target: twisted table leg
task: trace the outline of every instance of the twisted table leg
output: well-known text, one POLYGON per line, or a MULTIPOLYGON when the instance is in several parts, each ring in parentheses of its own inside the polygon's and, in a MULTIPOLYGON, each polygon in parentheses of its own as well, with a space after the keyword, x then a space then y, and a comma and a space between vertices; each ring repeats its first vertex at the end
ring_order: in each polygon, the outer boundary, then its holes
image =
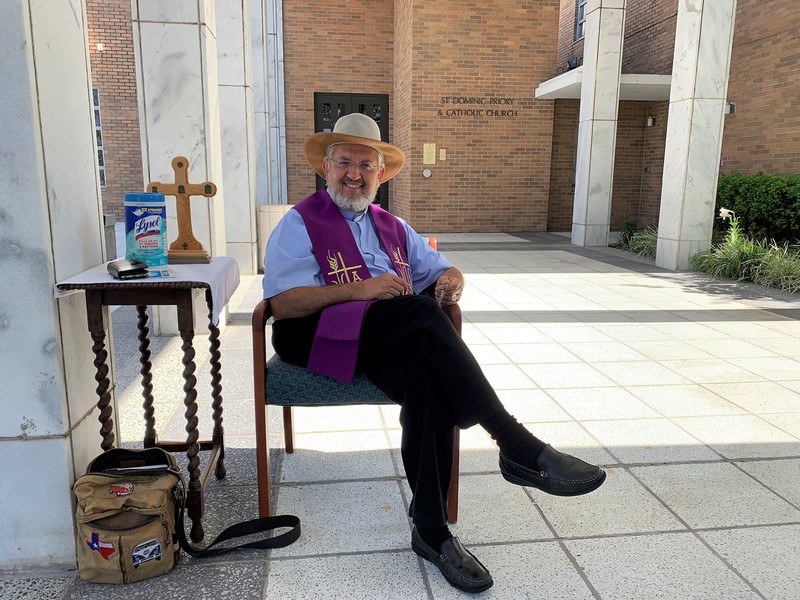
POLYGON ((114 425, 112 416, 111 395, 109 391, 111 381, 108 377, 109 369, 107 360, 108 354, 105 348, 105 330, 90 332, 93 342, 92 349, 95 355, 94 365, 96 370, 95 379, 98 384, 96 391, 99 398, 97 405, 100 411, 99 420, 101 425, 100 432, 102 439, 101 447, 104 452, 114 447, 115 438, 113 431, 114 425))
POLYGON ((226 470, 224 463, 224 435, 223 420, 221 375, 219 329, 213 323, 211 297, 207 292, 206 297, 209 308, 209 327, 210 355, 213 417, 214 425, 212 436, 213 445, 219 448, 219 453, 215 469, 215 476, 218 480, 225 478, 226 470))
POLYGON ((203 495, 202 485, 200 480, 199 457, 200 444, 198 442, 199 434, 197 428, 199 420, 197 416, 197 405, 196 378, 194 374, 196 369, 194 361, 195 353, 192 344, 193 330, 181 330, 183 358, 184 397, 187 439, 186 438, 189 478, 187 499, 188 505, 188 513, 192 523, 190 536, 192 541, 201 542, 204 536, 204 532, 201 522, 203 514, 203 495))
POLYGON ((86 308, 88 329, 93 341, 92 349, 95 356, 93 363, 96 370, 95 379, 98 384, 96 391, 98 398, 97 406, 99 410, 100 433, 102 437, 101 447, 104 452, 114 447, 115 439, 111 400, 108 357, 105 347, 107 316, 103 309, 103 298, 102 293, 96 290, 86 290, 86 308))
POLYGON ((137 305, 136 309, 138 317, 138 334, 141 369, 140 369, 142 389, 143 405, 145 424, 144 447, 149 448, 156 445, 155 421, 153 404, 152 365, 150 359, 151 355, 148 324, 147 305, 137 305))

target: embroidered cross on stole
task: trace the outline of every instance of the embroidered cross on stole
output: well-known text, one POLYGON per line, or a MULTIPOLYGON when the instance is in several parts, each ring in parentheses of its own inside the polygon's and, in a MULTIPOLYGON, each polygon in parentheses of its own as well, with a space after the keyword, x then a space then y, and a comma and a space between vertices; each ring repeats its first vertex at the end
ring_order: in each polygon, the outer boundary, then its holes
MULTIPOLYGON (((320 190, 293 207, 301 214, 312 243, 314 254, 319 264, 326 285, 336 285, 361 281, 371 276, 346 220, 325 190, 320 190)), ((315 335, 308 367, 312 371, 343 381, 352 382, 355 368, 360 333, 366 311, 372 301, 350 301, 328 307, 323 310, 315 335)), ((398 276, 411 283, 411 275, 406 252, 406 238, 404 226, 396 217, 374 205, 370 205, 369 210, 379 238, 391 261, 398 276)))

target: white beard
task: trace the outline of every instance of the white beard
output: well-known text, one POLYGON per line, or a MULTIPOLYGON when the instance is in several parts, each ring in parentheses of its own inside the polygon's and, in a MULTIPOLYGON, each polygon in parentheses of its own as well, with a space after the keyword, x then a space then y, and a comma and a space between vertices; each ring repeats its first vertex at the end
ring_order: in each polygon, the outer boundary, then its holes
POLYGON ((351 201, 346 199, 330 186, 328 186, 327 190, 334 203, 342 210, 351 211, 356 213, 360 213, 367 209, 369 205, 373 202, 377 192, 377 188, 371 197, 365 196, 351 201))

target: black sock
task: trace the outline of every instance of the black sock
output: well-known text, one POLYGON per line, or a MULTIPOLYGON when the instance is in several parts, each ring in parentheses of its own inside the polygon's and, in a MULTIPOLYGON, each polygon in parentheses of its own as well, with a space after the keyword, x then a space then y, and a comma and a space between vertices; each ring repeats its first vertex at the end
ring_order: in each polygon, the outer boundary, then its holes
POLYGON ((439 553, 441 545, 444 541, 452 537, 453 537, 448 527, 446 525, 441 527, 427 528, 417 527, 417 531, 424 542, 439 553))
POLYGON ((505 409, 480 423, 497 443, 505 457, 512 461, 533 469, 538 469, 537 460, 546 444, 534 436, 509 413, 505 409))

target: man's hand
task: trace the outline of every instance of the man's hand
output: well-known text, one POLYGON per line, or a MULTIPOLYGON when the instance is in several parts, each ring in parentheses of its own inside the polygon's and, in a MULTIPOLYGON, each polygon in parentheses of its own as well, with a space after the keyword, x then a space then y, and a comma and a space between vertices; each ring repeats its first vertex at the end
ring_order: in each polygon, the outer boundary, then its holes
POLYGON ((353 285, 358 286, 357 292, 359 297, 353 299, 368 300, 381 300, 390 299, 402 295, 409 295, 414 293, 409 283, 395 274, 386 273, 376 277, 369 278, 353 285))
POLYGON ((448 305, 457 303, 460 300, 464 285, 464 279, 462 273, 457 269, 453 267, 443 272, 437 280, 435 288, 435 297, 440 304, 448 305))
POLYGON ((270 299, 273 314, 276 319, 297 318, 310 315, 331 305, 353 300, 384 300, 407 294, 413 294, 411 286, 403 279, 394 274, 385 273, 377 277, 373 277, 360 282, 316 287, 310 286, 293 288, 275 296, 270 299))

